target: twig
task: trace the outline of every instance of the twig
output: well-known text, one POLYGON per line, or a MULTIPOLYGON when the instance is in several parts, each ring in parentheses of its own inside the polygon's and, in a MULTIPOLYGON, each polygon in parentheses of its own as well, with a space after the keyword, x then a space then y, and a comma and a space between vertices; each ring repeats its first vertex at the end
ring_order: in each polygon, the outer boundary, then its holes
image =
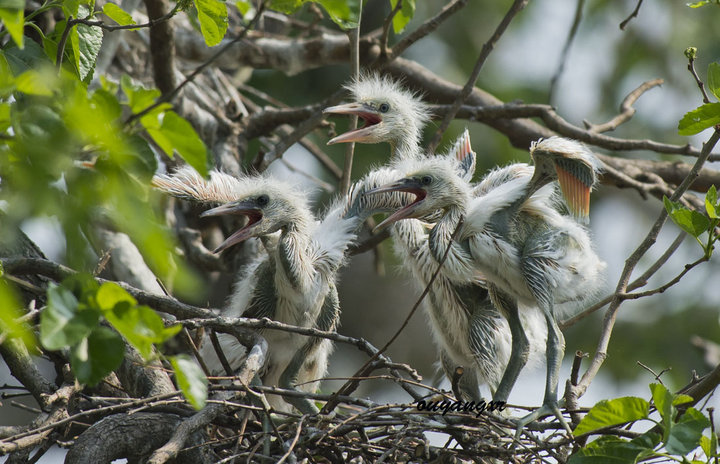
POLYGON ((381 39, 381 56, 387 57, 389 53, 388 43, 389 39, 389 34, 394 18, 401 9, 403 4, 403 0, 396 0, 396 4, 390 13, 386 18, 383 24, 383 29, 381 39))
MULTIPOLYGON (((425 288, 411 309, 401 326, 384 346, 364 364, 361 368, 357 370, 353 377, 364 377, 372 362, 385 352, 389 347, 399 336, 405 328, 414 314, 417 310, 424 299, 429 292, 432 285, 439 274, 453 244, 455 238, 461 229, 465 219, 461 218, 451 236, 447 247, 436 269, 425 288)), ((353 391, 357 385, 357 381, 348 381, 335 394, 348 394, 353 391)), ((323 407, 323 412, 328 413, 334 409, 337 405, 337 401, 331 400, 323 407)))
POLYGON ((654 79, 643 83, 626 96, 620 106, 620 113, 609 121, 603 124, 594 125, 584 120, 583 123, 588 130, 594 133, 600 133, 610 131, 615 129, 622 124, 626 122, 635 114, 636 110, 632 105, 636 102, 639 97, 649 90, 664 83, 664 79, 654 79))
MULTIPOLYGON (((673 242, 663 254, 660 258, 659 258, 640 276, 628 285, 628 291, 634 290, 647 284, 648 280, 661 268, 680 246, 687 236, 687 232, 681 231, 673 242)), ((564 329, 573 325, 606 305, 612 301, 614 295, 609 296, 574 316, 565 320, 559 324, 560 328, 564 329)))
POLYGON ((505 31, 512 20, 527 4, 529 0, 515 0, 489 40, 484 44, 471 74, 464 87, 453 103, 450 109, 445 115, 441 124, 427 148, 428 153, 434 153, 444 133, 460 107, 465 101, 472 91, 474 87, 480 72, 487 58, 494 48, 497 42, 505 31))
POLYGON ((296 425, 296 433, 286 452, 276 464, 282 464, 290 456, 298 441, 300 434, 302 430, 303 422, 306 416, 302 416, 296 425))
POLYGON ((553 99, 558 82, 563 72, 569 55, 569 51, 580 25, 585 0, 577 0, 575 12, 573 21, 561 54, 557 69, 551 79, 548 97, 548 102, 553 102, 553 99))
POLYGON ((702 94, 703 98, 703 103, 707 104, 711 102, 710 101, 705 89, 704 83, 699 77, 695 69, 694 65, 696 57, 696 50, 692 49, 691 51, 686 50, 686 55, 689 61, 687 68, 691 73, 697 84, 702 94))
MULTIPOLYGON (((360 71, 359 54, 360 18, 362 15, 360 14, 358 20, 358 26, 352 29, 347 32, 350 43, 350 60, 351 76, 353 80, 358 80, 360 71)), ((340 194, 345 195, 348 193, 351 181, 352 166, 354 154, 355 142, 347 143, 345 154, 344 167, 340 185, 340 194)), ((349 130, 353 130, 357 128, 358 122, 358 115, 352 115, 350 121, 349 130)))
POLYGON ((75 24, 82 24, 88 26, 100 28, 107 31, 128 30, 132 30, 144 28, 151 28, 162 22, 167 21, 177 14, 179 10, 179 6, 176 5, 171 11, 158 18, 152 19, 145 23, 140 24, 122 25, 110 25, 98 20, 91 20, 84 18, 77 18, 71 21, 75 24))
POLYGON ((387 61, 392 61, 403 53, 409 47, 419 40, 435 31, 442 23, 465 6, 468 0, 455 0, 447 5, 435 16, 427 20, 414 31, 397 43, 390 51, 387 57, 387 61))
POLYGON ((632 293, 624 293, 619 295, 623 300, 637 299, 657 294, 662 293, 672 286, 679 282, 689 271, 698 265, 709 260, 709 257, 703 255, 703 257, 690 264, 686 264, 684 268, 675 278, 663 285, 655 289, 642 292, 632 293))
POLYGON ((634 10, 626 19, 621 22, 619 26, 621 30, 625 30, 626 27, 629 22, 634 18, 638 16, 643 0, 638 0, 638 2, 635 9, 634 10))
POLYGON ((671 367, 664 368, 660 373, 657 373, 648 366, 643 363, 637 360, 637 364, 652 374, 657 381, 664 385, 664 384, 660 378, 664 373, 670 371, 671 367))
POLYGON ((75 24, 73 21, 72 15, 69 15, 59 42, 58 43, 56 55, 56 66, 59 72, 60 68, 61 69, 63 58, 65 46, 70 33, 75 24))

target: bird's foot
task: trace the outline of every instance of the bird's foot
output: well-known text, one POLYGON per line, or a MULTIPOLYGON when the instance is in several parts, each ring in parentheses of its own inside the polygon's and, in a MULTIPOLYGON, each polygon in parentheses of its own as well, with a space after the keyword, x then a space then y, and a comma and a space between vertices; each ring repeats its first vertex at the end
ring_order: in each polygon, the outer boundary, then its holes
POLYGON ((573 435, 572 430, 563 416, 556 400, 552 401, 547 401, 543 405, 524 417, 517 420, 516 423, 515 441, 519 440, 523 430, 527 425, 547 415, 554 415, 571 438, 573 435))

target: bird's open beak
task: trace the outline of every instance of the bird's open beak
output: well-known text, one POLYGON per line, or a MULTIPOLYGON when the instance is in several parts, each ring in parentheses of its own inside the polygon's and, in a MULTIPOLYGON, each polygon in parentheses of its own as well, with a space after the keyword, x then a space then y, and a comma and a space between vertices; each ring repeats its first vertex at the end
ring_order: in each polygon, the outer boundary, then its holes
POLYGON ((355 102, 346 104, 329 107, 323 110, 324 113, 336 114, 355 115, 362 119, 366 123, 360 128, 349 131, 334 138, 327 142, 328 145, 339 143, 356 142, 364 142, 372 132, 375 125, 379 124, 382 120, 381 114, 370 105, 355 102))
POLYGON ((373 233, 389 225, 402 219, 411 218, 415 217, 416 212, 422 201, 426 198, 427 192, 422 188, 417 180, 412 178, 405 178, 393 183, 378 187, 364 192, 363 195, 367 195, 388 192, 407 192, 415 195, 415 200, 392 214, 374 228, 373 233))
POLYGON ((252 201, 244 201, 240 202, 234 202, 225 204, 201 213, 200 217, 218 216, 229 215, 241 215, 248 218, 248 222, 245 226, 234 233, 229 237, 219 246, 214 251, 214 253, 219 253, 228 248, 253 236, 253 230, 263 218, 262 212, 252 201))

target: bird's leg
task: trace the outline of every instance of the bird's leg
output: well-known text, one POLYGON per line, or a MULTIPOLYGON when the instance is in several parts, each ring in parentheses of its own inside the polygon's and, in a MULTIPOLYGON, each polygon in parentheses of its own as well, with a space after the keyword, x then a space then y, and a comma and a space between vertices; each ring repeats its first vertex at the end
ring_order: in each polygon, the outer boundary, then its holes
POLYGON ((551 414, 555 416, 571 437, 572 431, 562 414, 559 407, 557 396, 560 369, 562 362, 564 351, 564 338, 550 310, 545 312, 545 316, 547 324, 547 345, 546 349, 547 365, 546 387, 543 405, 531 413, 518 420, 515 438, 518 439, 524 427, 528 424, 544 416, 551 414))
MULTIPOLYGON (((304 367, 311 375, 315 372, 309 365, 317 362, 322 359, 322 369, 316 374, 320 376, 324 375, 325 370, 324 366, 331 346, 327 340, 311 337, 293 357, 291 361, 281 375, 279 381, 280 387, 294 390, 300 370, 304 367)), ((315 329, 325 331, 335 331, 339 320, 339 300, 335 284, 329 283, 329 290, 314 324, 315 329)), ((285 400, 304 414, 317 414, 319 411, 312 401, 306 398, 286 398, 285 400)))
POLYGON ((498 289, 493 285, 489 285, 489 291, 493 302, 507 320, 511 331, 512 340, 511 355, 501 380, 494 394, 493 400, 506 402, 520 372, 526 363, 529 355, 529 343, 521 322, 516 301, 511 297, 498 289))
MULTIPOLYGON (((279 381, 280 388, 295 390, 295 386, 300 370, 306 361, 311 350, 311 345, 319 340, 313 338, 308 341, 293 357, 291 361, 281 375, 279 381)), ((299 398, 287 397, 283 399, 303 414, 317 414, 319 410, 312 401, 306 398, 299 398)))

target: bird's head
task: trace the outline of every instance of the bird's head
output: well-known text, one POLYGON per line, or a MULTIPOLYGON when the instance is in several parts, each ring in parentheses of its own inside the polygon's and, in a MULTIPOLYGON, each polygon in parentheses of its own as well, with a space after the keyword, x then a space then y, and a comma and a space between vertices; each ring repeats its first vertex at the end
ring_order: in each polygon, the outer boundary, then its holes
POLYGON ((200 217, 233 215, 247 217, 247 223, 224 241, 215 251, 215 254, 252 237, 263 237, 280 230, 285 230, 291 227, 300 228, 306 225, 313 219, 304 195, 295 191, 289 186, 264 178, 256 178, 245 187, 235 200, 204 212, 200 217))
POLYGON ((365 122, 360 128, 346 132, 330 140, 328 144, 350 142, 371 143, 390 142, 394 147, 405 146, 416 146, 419 142, 422 128, 429 119, 429 113, 425 104, 413 93, 405 89, 397 82, 386 76, 382 77, 376 74, 368 74, 361 77, 346 86, 352 95, 354 101, 350 103, 329 107, 324 110, 325 113, 355 115, 365 122))
POLYGON ((440 157, 420 161, 413 162, 413 168, 406 177, 391 183, 376 188, 363 193, 367 195, 388 192, 405 192, 415 195, 414 200, 396 211, 389 216, 375 228, 376 230, 403 219, 414 218, 423 218, 435 215, 438 210, 445 211, 452 207, 463 207, 469 199, 470 185, 460 177, 456 163, 440 157))
POLYGON ((571 213, 584 222, 588 220, 590 193, 595 185, 601 168, 601 162, 583 143, 573 140, 554 136, 549 138, 533 142, 530 148, 530 152, 535 168, 533 179, 535 184, 540 185, 556 179, 560 185, 561 190, 571 213))

